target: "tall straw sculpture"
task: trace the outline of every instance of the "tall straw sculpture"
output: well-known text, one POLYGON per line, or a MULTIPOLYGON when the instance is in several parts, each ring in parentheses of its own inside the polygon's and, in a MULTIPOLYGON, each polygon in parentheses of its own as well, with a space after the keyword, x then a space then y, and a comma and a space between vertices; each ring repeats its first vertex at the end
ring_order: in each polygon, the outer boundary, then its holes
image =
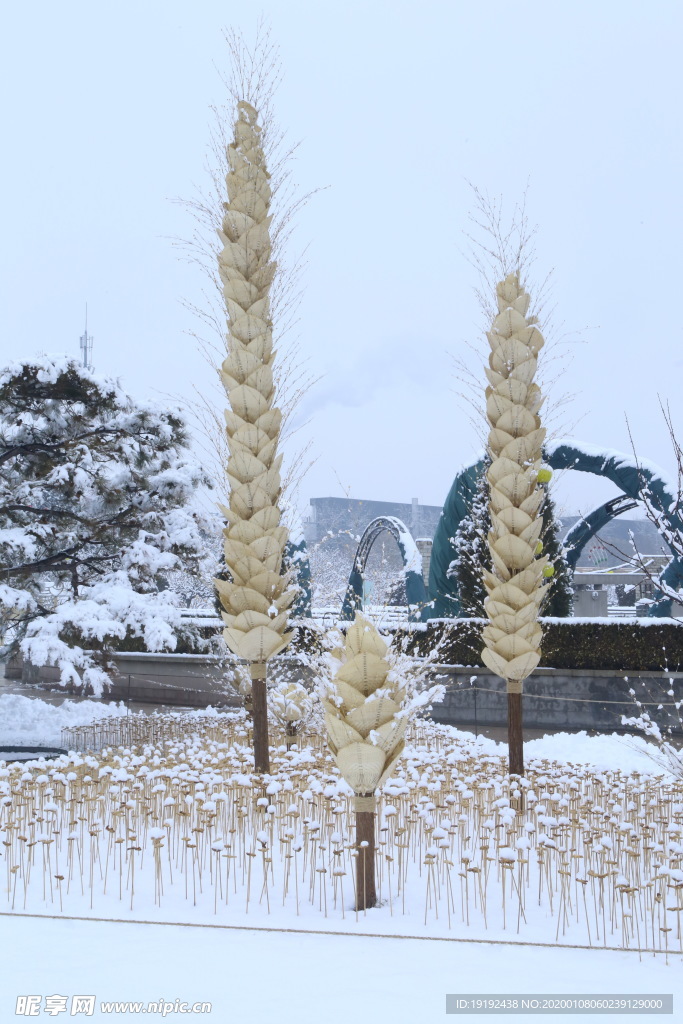
POLYGON ((487 475, 490 492, 491 530, 487 536, 494 572, 483 571, 487 595, 485 607, 490 623, 482 630, 485 647, 481 656, 486 665, 506 681, 508 710, 509 772, 523 774, 522 684, 539 663, 542 632, 538 620, 539 608, 544 595, 543 577, 553 575, 546 556, 541 555, 542 507, 547 470, 541 469, 542 445, 545 435, 538 413, 544 399, 535 378, 538 352, 545 342, 532 317, 527 317, 530 297, 521 284, 517 272, 496 285, 498 313, 487 336, 492 350, 486 372, 490 385, 486 390, 487 416, 490 426, 488 445, 491 462, 487 475))
POLYGON ((226 626, 223 635, 232 653, 250 663, 255 767, 259 772, 269 772, 268 729, 266 695, 266 664, 270 658, 285 647, 293 634, 285 632, 289 607, 296 594, 281 571, 283 553, 288 535, 277 503, 281 491, 280 470, 282 456, 277 454, 282 417, 280 410, 274 407, 273 348, 269 293, 277 265, 271 258, 270 223, 271 192, 256 109, 244 100, 238 103, 233 141, 227 149, 230 170, 226 177, 228 197, 220 236, 224 246, 218 261, 229 320, 228 353, 220 371, 230 407, 225 413, 229 455, 227 467, 230 507, 222 509, 227 521, 224 546, 225 560, 233 582, 215 581, 226 626))
POLYGON ((375 878, 375 826, 376 790, 389 775, 404 746, 404 735, 408 720, 407 713, 400 714, 406 694, 386 658, 388 648, 373 625, 356 612, 355 623, 347 630, 344 646, 334 650, 333 654, 341 663, 336 671, 324 701, 328 743, 342 775, 355 793, 356 847, 356 909, 364 909, 374 906, 377 900, 375 878))

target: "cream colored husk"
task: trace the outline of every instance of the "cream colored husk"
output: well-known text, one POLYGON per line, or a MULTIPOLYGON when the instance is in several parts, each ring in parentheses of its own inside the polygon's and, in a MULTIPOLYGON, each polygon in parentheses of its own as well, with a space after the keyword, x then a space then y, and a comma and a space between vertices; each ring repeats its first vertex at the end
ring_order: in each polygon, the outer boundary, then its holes
MULTIPOLYGON (((358 797, 370 797, 389 775, 404 746, 404 735, 408 718, 400 713, 406 694, 405 688, 390 678, 391 667, 386 658, 388 647, 373 625, 357 613, 354 624, 347 631, 344 646, 336 649, 333 654, 341 663, 336 671, 324 703, 328 743, 342 775, 358 797)), ((371 809, 366 805, 356 809, 371 809)))
POLYGON ((487 374, 489 385, 486 390, 487 417, 490 425, 488 449, 492 461, 487 474, 490 491, 491 530, 487 538, 494 572, 483 571, 487 595, 485 606, 490 623, 483 630, 484 648, 482 658, 487 667, 506 680, 508 692, 521 692, 522 682, 539 663, 542 632, 538 620, 539 608, 544 595, 543 574, 548 558, 536 554, 541 534, 544 491, 538 482, 545 433, 538 415, 543 399, 535 379, 538 352, 545 342, 532 317, 527 317, 530 297, 520 284, 519 274, 511 274, 497 285, 498 313, 487 335, 491 349, 487 374))
POLYGON ((241 100, 232 144, 228 146, 229 172, 226 177, 228 199, 220 237, 224 247, 217 260, 229 317, 228 354, 221 367, 221 376, 228 396, 229 408, 225 414, 229 453, 227 472, 230 491, 228 508, 221 507, 226 519, 224 551, 232 582, 214 581, 224 612, 226 644, 238 657, 261 664, 285 647, 293 634, 286 633, 287 611, 295 596, 280 568, 288 535, 279 508, 281 455, 277 454, 282 415, 274 405, 272 322, 270 318, 269 293, 277 264, 271 259, 270 222, 271 190, 255 108, 241 100))

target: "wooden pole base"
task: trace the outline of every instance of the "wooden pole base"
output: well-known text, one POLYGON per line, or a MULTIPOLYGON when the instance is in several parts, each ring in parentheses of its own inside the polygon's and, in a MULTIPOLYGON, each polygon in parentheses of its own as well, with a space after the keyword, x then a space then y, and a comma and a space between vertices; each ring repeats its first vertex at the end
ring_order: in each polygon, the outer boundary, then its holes
POLYGON ((269 745, 266 688, 266 680, 262 665, 251 665, 252 686, 252 710, 254 755, 255 773, 269 774, 269 745), (257 671, 253 672, 256 666, 257 671))
POLYGON ((508 770, 510 774, 515 774, 520 776, 524 775, 523 746, 522 694, 507 692, 508 710, 508 740, 509 762, 508 770))
POLYGON ((377 902, 375 872, 375 811, 356 811, 356 847, 358 851, 356 862, 356 910, 364 910, 375 906, 377 902))

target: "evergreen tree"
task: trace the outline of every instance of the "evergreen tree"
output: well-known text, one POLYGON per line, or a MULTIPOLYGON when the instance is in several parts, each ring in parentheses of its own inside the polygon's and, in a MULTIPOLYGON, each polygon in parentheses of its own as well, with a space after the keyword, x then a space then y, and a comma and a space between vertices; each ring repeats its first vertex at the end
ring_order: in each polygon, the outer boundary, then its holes
POLYGON ((59 665, 63 683, 84 681, 99 693, 109 677, 102 671, 112 644, 131 636, 141 637, 147 650, 174 649, 179 616, 176 597, 167 589, 160 593, 158 583, 162 573, 191 563, 202 547, 196 520, 185 508, 199 485, 208 481, 189 453, 186 429, 179 411, 131 400, 114 380, 98 377, 71 358, 42 356, 0 371, 0 625, 7 653, 20 649, 35 665, 59 665))
POLYGON ((456 580, 461 617, 485 617, 484 602, 486 595, 483 581, 482 568, 491 569, 491 559, 487 542, 487 536, 491 523, 488 503, 489 499, 487 481, 483 472, 478 481, 477 488, 473 496, 468 515, 463 518, 451 543, 457 555, 449 567, 448 576, 456 580))
POLYGON ((547 489, 542 514, 543 519, 542 538, 543 550, 555 572, 546 585, 547 592, 540 610, 544 616, 559 617, 567 617, 571 615, 573 598, 572 573, 566 560, 561 543, 562 525, 556 515, 554 503, 547 489))

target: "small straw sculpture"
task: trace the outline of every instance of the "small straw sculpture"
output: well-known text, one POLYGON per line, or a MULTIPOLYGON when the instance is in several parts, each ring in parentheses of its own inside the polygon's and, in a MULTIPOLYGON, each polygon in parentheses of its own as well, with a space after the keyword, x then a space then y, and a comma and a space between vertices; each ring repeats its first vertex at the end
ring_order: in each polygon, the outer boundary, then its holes
POLYGON ((394 673, 392 680, 387 656, 388 647, 372 623, 356 613, 354 624, 347 630, 343 646, 332 652, 339 664, 324 700, 328 744, 343 777, 355 794, 357 854, 357 907, 364 910, 376 904, 375 865, 375 791, 389 775, 403 749, 408 716, 402 709, 407 692, 394 673))

